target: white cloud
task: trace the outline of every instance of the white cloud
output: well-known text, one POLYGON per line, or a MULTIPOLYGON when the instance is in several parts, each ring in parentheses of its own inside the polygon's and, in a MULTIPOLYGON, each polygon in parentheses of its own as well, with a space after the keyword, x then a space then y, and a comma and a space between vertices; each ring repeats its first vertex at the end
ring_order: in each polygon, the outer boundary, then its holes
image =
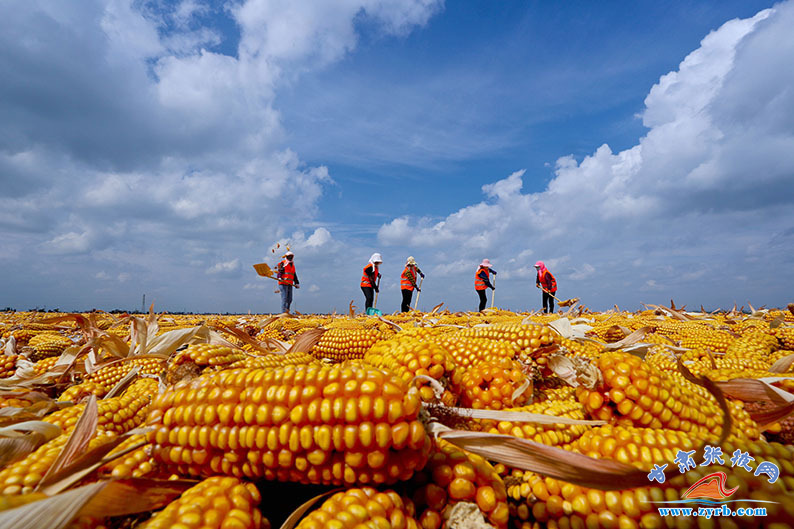
POLYGON ((230 274, 239 271, 240 267, 240 261, 238 257, 234 259, 229 261, 216 263, 207 269, 206 272, 208 274, 230 274))
POLYGON ((402 35, 425 22, 442 7, 438 0, 365 0, 340 3, 246 0, 229 4, 228 15, 240 33, 239 48, 231 54, 219 31, 204 25, 211 14, 227 8, 202 0, 185 0, 170 4, 109 0, 85 2, 67 6, 43 0, 14 0, 0 4, 0 64, 17 66, 5 68, 0 93, 0 243, 5 271, 30 279, 15 290, 9 301, 27 307, 37 295, 48 304, 61 295, 62 304, 93 306, 89 288, 78 288, 82 278, 104 277, 129 284, 107 303, 124 304, 144 288, 163 303, 183 303, 177 309, 262 308, 261 298, 240 279, 271 240, 294 237, 304 259, 301 270, 321 276, 327 272, 318 256, 326 253, 330 262, 339 255, 340 243, 314 222, 324 187, 333 182, 327 167, 307 165, 289 146, 276 103, 276 93, 311 68, 327 65, 355 48, 362 23, 376 35, 402 35), (198 290, 195 285, 206 280, 212 274, 212 285, 198 290))
POLYGON ((321 290, 319 286, 315 284, 309 285, 308 292, 313 293, 319 292, 321 290))
POLYGON ((499 270, 499 262, 510 264, 503 277, 511 281, 511 288, 499 296, 502 303, 526 306, 525 294, 535 280, 526 260, 531 256, 544 260, 558 279, 560 292, 583 297, 586 304, 600 308, 616 303, 640 303, 636 291, 663 292, 694 306, 703 301, 726 305, 736 296, 763 296, 767 303, 785 304, 779 281, 791 289, 794 279, 780 262, 791 262, 794 234, 794 117, 794 43, 789 34, 794 22, 794 3, 788 1, 746 20, 731 20, 704 38, 699 48, 688 55, 674 72, 662 76, 649 92, 642 120, 651 129, 635 146, 616 153, 604 144, 579 162, 572 156, 560 158, 548 187, 540 192, 522 194, 523 170, 481 188, 486 199, 438 219, 399 217, 379 228, 380 243, 432 255, 455 256, 433 270, 451 276, 447 282, 462 287, 447 290, 447 299, 470 304, 470 269, 486 254, 499 270), (738 285, 725 278, 750 269, 756 279, 738 285), (766 280, 776 276, 777 287, 766 280))

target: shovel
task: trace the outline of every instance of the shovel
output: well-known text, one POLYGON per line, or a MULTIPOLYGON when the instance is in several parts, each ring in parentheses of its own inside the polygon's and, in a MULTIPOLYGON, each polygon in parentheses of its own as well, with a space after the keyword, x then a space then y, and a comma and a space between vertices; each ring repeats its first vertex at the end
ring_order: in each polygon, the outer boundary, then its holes
POLYGON ((565 300, 561 300, 546 290, 541 288, 544 292, 548 294, 554 299, 558 302, 558 306, 562 307, 566 307, 570 306, 579 301, 579 298, 573 298, 565 300))
POLYGON ((419 297, 421 293, 421 289, 424 277, 421 277, 419 285, 417 291, 417 296, 415 301, 414 310, 417 310, 418 305, 419 297))
POLYGON ((253 267, 258 275, 276 280, 278 279, 273 275, 274 273, 272 269, 265 263, 260 263, 258 264, 254 264, 253 267))
MULTIPOLYGON (((366 309, 366 314, 369 315, 382 316, 382 311, 376 308, 378 299, 379 291, 377 291, 375 297, 374 302, 374 306, 366 309)), ((378 290, 379 290, 380 279, 379 275, 377 282, 378 290)))

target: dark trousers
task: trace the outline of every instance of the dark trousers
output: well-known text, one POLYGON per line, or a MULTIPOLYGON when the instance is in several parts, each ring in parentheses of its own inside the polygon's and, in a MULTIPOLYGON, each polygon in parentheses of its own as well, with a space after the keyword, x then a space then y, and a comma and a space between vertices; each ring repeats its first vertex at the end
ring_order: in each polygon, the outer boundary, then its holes
POLYGON ((554 313, 554 298, 547 291, 543 291, 542 297, 543 311, 545 313, 554 313))
POLYGON ((401 289, 402 297, 401 312, 409 312, 410 308, 413 290, 401 289))
POLYGON ((374 287, 360 287, 365 296, 365 309, 369 308, 373 306, 374 292, 374 287))
POLYGON ((479 309, 477 310, 481 311, 485 309, 487 302, 486 290, 482 289, 484 290, 475 290, 478 294, 479 298, 479 309))

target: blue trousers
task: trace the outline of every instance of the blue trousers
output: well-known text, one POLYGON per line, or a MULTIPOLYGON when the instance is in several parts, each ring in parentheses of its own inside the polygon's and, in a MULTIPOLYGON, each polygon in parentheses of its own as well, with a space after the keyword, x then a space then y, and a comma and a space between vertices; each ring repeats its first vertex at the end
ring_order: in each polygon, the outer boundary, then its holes
POLYGON ((280 284, 279 287, 281 295, 281 305, 282 313, 289 312, 293 296, 293 286, 280 284))

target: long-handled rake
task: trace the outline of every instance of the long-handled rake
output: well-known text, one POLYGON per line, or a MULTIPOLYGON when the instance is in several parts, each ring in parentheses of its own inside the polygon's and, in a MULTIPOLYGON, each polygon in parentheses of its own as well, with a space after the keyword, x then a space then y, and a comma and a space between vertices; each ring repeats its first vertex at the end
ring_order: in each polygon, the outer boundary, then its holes
POLYGON ((419 298, 421 293, 421 289, 424 277, 422 277, 418 286, 417 293, 417 295, 414 306, 414 310, 417 310, 419 298))

